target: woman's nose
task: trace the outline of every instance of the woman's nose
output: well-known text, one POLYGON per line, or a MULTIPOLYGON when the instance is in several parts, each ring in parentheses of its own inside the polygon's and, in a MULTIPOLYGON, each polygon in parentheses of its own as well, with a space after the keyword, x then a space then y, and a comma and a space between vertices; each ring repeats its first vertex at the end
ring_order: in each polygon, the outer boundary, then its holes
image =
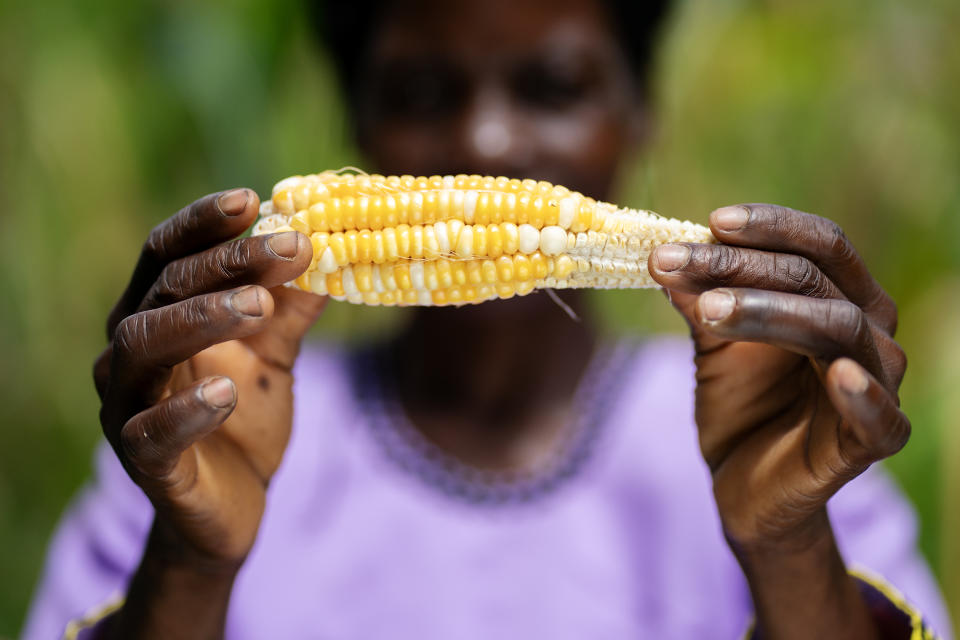
POLYGON ((483 87, 476 91, 466 106, 458 134, 462 170, 469 173, 516 176, 523 173, 531 157, 531 145, 525 139, 521 116, 504 91, 496 87, 483 87))

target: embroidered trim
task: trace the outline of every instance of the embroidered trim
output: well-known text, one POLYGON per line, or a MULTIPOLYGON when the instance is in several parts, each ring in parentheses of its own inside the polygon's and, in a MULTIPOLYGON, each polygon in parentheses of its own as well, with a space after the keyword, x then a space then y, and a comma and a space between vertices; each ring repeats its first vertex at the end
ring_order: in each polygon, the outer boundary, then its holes
POLYGON ((66 626, 61 640, 78 640, 83 631, 94 628, 98 624, 109 616, 122 608, 125 602, 124 595, 116 594, 105 602, 92 608, 80 618, 70 621, 66 626))
POLYGON ((473 504, 490 506, 531 502, 553 492, 578 473, 592 456, 601 433, 626 378, 625 371, 637 349, 637 344, 599 346, 579 383, 573 399, 574 413, 578 416, 570 427, 553 460, 538 471, 530 473, 484 470, 465 464, 430 441, 409 421, 397 399, 381 376, 382 364, 374 350, 357 353, 352 364, 354 393, 374 440, 387 459, 428 486, 456 499, 473 504))
MULTIPOLYGON (((910 640, 939 640, 935 633, 924 622, 921 612, 906 599, 901 592, 880 575, 863 567, 855 567, 848 570, 848 574, 860 582, 876 591, 900 613, 908 618, 911 631, 910 640)), ((754 616, 741 640, 750 640, 756 638, 756 621, 754 616)))

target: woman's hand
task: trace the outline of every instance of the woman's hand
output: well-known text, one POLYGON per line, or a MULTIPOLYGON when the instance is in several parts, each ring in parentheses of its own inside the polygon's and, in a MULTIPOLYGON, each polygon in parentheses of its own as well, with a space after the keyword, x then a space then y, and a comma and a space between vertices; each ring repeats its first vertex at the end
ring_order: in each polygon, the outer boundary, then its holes
MULTIPOLYGON (((757 204, 723 208, 711 213, 710 225, 719 245, 669 245, 656 249, 650 264, 651 275, 668 290, 673 303, 689 323, 697 352, 696 416, 702 453, 712 472, 715 496, 724 531, 749 578, 763 574, 777 563, 770 558, 801 557, 815 550, 835 571, 838 558, 824 507, 836 491, 875 462, 898 451, 909 438, 910 423, 898 407, 897 391, 906 367, 905 354, 892 338, 898 320, 895 305, 867 270, 861 258, 836 224, 820 217, 770 205, 757 204)), ((753 582, 755 600, 763 598, 753 582)), ((757 603, 762 622, 763 603, 757 603)))
POLYGON ((289 438, 292 414, 291 370, 303 335, 321 312, 325 299, 277 286, 303 273, 312 258, 309 239, 294 232, 234 240, 254 221, 260 201, 252 190, 239 189, 201 198, 155 228, 148 237, 128 288, 110 314, 107 327, 109 345, 95 365, 95 382, 102 400, 101 419, 104 432, 131 478, 140 486, 156 508, 156 517, 151 542, 158 552, 206 566, 239 567, 254 543, 264 506, 266 485, 277 468, 289 438))

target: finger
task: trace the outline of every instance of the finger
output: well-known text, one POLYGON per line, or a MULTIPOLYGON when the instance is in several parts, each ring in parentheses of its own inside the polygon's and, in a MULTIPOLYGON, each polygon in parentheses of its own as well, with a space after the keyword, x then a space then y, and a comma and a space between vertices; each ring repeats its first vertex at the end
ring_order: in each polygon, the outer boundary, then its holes
POLYGON ((320 316, 328 301, 328 296, 321 296, 288 287, 277 287, 271 291, 275 304, 275 313, 265 329, 244 340, 261 358, 282 369, 289 371, 293 366, 300 349, 303 337, 320 316))
POLYGON ((250 286, 239 289, 200 296, 158 309, 138 313, 123 320, 116 330, 111 363, 111 375, 101 416, 108 438, 113 436, 113 430, 131 416, 157 401, 169 379, 172 368, 200 351, 220 342, 244 337, 261 330, 273 313, 273 301, 269 293, 260 286, 250 286))
POLYGON ((168 488, 173 480, 182 482, 192 474, 175 473, 183 453, 193 444, 214 430, 229 416, 236 404, 236 387, 228 377, 216 377, 197 382, 132 417, 123 427, 120 435, 121 459, 125 461, 135 480, 148 491, 155 482, 168 488))
POLYGON ((845 467, 853 473, 858 473, 874 462, 892 455, 901 449, 909 439, 911 428, 909 420, 897 406, 894 397, 872 376, 861 366, 851 359, 841 358, 831 364, 826 374, 826 388, 832 404, 843 419, 836 434, 837 460, 840 470, 845 467))
POLYGON ((207 195, 186 207, 154 228, 147 238, 128 286, 107 318, 107 339, 111 339, 119 323, 138 308, 145 294, 167 264, 172 261, 228 240, 242 233, 252 222, 259 208, 259 198, 251 189, 236 189, 229 191, 207 195))
POLYGON ((846 300, 812 298, 793 294, 752 289, 718 289, 699 295, 696 307, 696 320, 706 330, 721 338, 765 343, 813 358, 827 365, 837 358, 845 356, 856 360, 881 379, 885 376, 873 337, 869 321, 858 306, 846 300))
POLYGON ((294 279, 307 269, 313 256, 312 245, 307 237, 294 231, 283 233, 239 239, 171 262, 164 269, 144 297, 138 311, 157 308, 205 293, 233 288, 249 284, 258 284, 268 289, 294 279))
POLYGON ((820 298, 846 298, 815 264, 803 256, 757 250, 722 244, 691 244, 663 244, 656 248, 649 263, 650 274, 658 283, 672 290, 698 294, 719 287, 740 287, 779 291, 820 298))
POLYGON ((112 357, 112 345, 108 345, 95 361, 93 371, 95 385, 99 398, 103 402, 109 382, 110 366, 110 361, 112 357))
POLYGON ((896 329, 897 315, 895 304, 873 277, 860 256, 838 225, 831 220, 779 206, 763 204, 746 204, 718 209, 710 214, 711 229, 717 238, 724 243, 804 256, 816 264, 850 301, 863 308, 876 324, 892 335, 896 329))

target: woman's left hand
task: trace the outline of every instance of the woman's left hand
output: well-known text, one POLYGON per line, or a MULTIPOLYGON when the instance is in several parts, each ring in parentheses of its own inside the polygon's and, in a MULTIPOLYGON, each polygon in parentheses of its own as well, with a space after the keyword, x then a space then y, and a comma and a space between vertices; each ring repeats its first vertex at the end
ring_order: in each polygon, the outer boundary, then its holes
POLYGON ((835 223, 820 217, 772 205, 756 204, 721 208, 710 215, 710 226, 719 243, 659 246, 650 262, 650 274, 669 291, 672 302, 689 323, 697 355, 696 419, 702 453, 712 473, 715 496, 725 535, 740 559, 801 550, 833 540, 825 508, 828 498, 873 463, 900 450, 910 435, 910 423, 898 407, 897 391, 906 367, 905 355, 893 338, 897 322, 896 306, 868 271, 854 247, 835 223))

